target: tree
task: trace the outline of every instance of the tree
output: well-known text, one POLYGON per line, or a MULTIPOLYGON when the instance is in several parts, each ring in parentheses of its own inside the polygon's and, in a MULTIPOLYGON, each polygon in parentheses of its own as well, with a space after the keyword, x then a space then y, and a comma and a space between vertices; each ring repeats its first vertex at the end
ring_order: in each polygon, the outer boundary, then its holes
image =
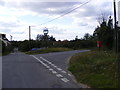
POLYGON ((41 46, 46 47, 51 47, 52 46, 54 41, 56 41, 56 40, 52 35, 51 37, 48 35, 42 35, 38 34, 36 38, 38 44, 36 45, 41 44, 41 46))
POLYGON ((41 41, 44 40, 44 36, 39 34, 38 34, 36 38, 37 41, 41 41))
POLYGON ((20 51, 29 51, 30 49, 29 45, 29 41, 27 40, 25 40, 21 42, 19 46, 20 51))
POLYGON ((86 33, 83 38, 84 40, 88 40, 92 39, 92 36, 88 33, 86 33))
POLYGON ((50 39, 48 40, 52 41, 56 41, 56 39, 52 36, 48 38, 50 39))
POLYGON ((101 41, 103 46, 109 49, 112 49, 113 45, 113 28, 111 16, 110 17, 107 24, 107 20, 106 22, 103 18, 103 22, 100 24, 101 25, 97 27, 94 32, 93 35, 95 39, 101 41))

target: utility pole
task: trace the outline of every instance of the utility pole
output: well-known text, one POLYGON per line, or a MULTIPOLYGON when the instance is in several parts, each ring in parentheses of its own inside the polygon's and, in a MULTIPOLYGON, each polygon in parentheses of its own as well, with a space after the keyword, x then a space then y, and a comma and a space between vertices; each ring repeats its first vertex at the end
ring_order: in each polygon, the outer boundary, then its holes
POLYGON ((29 50, 31 50, 31 41, 30 43, 31 39, 31 26, 29 26, 29 50))
POLYGON ((115 46, 116 59, 116 72, 117 70, 116 77, 116 86, 118 89, 119 85, 119 71, 120 73, 119 68, 118 54, 118 28, 117 24, 116 11, 116 0, 114 0, 114 39, 115 43, 114 41, 115 45, 114 48, 115 46))
POLYGON ((115 52, 118 53, 118 35, 117 24, 116 11, 116 0, 114 0, 113 4, 114 2, 114 30, 115 28, 114 33, 114 44, 115 52))
POLYGON ((29 26, 29 42, 31 39, 31 26, 29 26))

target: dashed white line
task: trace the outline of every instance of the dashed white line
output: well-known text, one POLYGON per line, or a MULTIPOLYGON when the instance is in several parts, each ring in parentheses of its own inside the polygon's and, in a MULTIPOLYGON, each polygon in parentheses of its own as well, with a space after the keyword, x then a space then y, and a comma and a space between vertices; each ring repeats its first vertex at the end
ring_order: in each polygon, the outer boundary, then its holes
POLYGON ((62 81, 66 82, 70 81, 66 78, 61 78, 62 81))
POLYGON ((57 68, 57 70, 61 71, 62 69, 61 68, 57 68))
POLYGON ((47 63, 51 64, 53 63, 49 62, 47 63))
POLYGON ((54 70, 50 68, 49 70, 52 71, 54 70))
MULTIPOLYGON (((63 70, 60 68, 59 68, 51 62, 47 60, 42 57, 39 57, 44 61, 45 61, 52 66, 63 73, 65 73, 66 74, 67 72, 63 70)), ((68 74, 66 75, 71 76, 72 75, 68 74)))
POLYGON ((41 62, 44 66, 48 66, 48 65, 42 62, 41 62))
POLYGON ((58 73, 56 71, 52 71, 53 75, 54 74, 58 73))
MULTIPOLYGON (((29 55, 35 58, 37 60, 49 70, 52 71, 53 74, 56 74, 56 76, 60 78, 62 81, 66 82, 70 81, 68 79, 63 77, 61 74, 57 74, 59 72, 54 71, 51 67, 50 69, 50 66, 49 66, 39 59, 33 55, 29 55)), ((45 59, 41 57, 40 56, 41 59, 47 62, 53 66, 56 67, 58 66, 56 66, 50 62, 45 59)), ((59 68, 56 68, 56 69, 64 73, 67 73, 65 71, 61 71, 63 69, 59 68)), ((69 73, 68 75, 70 75, 69 73)))
POLYGON ((49 61, 41 57, 40 56, 41 59, 47 62, 49 62, 49 61))
POLYGON ((58 67, 54 65, 53 67, 57 68, 58 67))
POLYGON ((58 77, 64 77, 60 74, 55 75, 58 77))
POLYGON ((68 74, 68 76, 73 76, 70 74, 68 74))
POLYGON ((60 71, 63 73, 68 73, 65 71, 60 71))
POLYGON ((55 66, 53 63, 50 65, 55 66))
POLYGON ((51 67, 47 66, 45 67, 48 69, 51 67))

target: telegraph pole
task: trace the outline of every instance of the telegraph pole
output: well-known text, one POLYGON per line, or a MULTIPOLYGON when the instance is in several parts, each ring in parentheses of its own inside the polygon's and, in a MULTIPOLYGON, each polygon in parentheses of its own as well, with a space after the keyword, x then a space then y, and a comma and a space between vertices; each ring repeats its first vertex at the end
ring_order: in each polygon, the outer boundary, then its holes
POLYGON ((118 29, 117 24, 116 11, 116 0, 114 0, 114 40, 115 46, 114 44, 116 56, 116 72, 117 70, 116 79, 116 86, 118 89, 119 85, 119 71, 120 73, 119 68, 118 54, 118 29))
POLYGON ((31 26, 29 26, 29 42, 31 39, 31 26))
POLYGON ((31 37, 31 26, 29 26, 29 50, 31 50, 31 41, 30 43, 31 37))
POLYGON ((116 53, 118 53, 118 35, 117 24, 116 11, 116 0, 114 0, 113 4, 114 2, 114 48, 116 53))

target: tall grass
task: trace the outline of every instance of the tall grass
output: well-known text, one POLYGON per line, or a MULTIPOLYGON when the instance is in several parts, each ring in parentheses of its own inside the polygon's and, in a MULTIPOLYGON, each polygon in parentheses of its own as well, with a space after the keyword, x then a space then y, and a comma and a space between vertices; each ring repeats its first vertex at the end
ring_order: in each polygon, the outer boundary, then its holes
POLYGON ((91 51, 89 52, 81 53, 74 55, 71 59, 69 65, 70 63, 70 67, 68 68, 75 76, 78 82, 80 82, 86 84, 91 87, 96 88, 114 88, 119 87, 118 84, 118 74, 119 76, 118 68, 120 68, 120 66, 117 66, 119 62, 118 63, 117 60, 118 59, 118 61, 120 61, 120 56, 119 54, 119 58, 117 58, 116 60, 116 55, 113 53, 105 51, 97 52, 99 51, 91 51))

